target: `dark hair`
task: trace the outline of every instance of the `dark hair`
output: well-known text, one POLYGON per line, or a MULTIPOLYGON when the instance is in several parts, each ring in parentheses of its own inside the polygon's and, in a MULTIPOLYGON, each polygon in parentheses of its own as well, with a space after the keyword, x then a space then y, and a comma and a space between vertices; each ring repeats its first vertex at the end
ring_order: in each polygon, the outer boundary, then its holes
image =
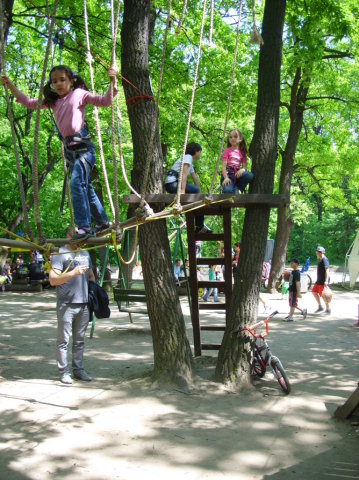
POLYGON ((290 263, 295 263, 299 265, 300 262, 299 261, 297 258, 292 258, 290 261, 290 263))
POLYGON ((237 242, 233 245, 239 247, 241 246, 241 242, 237 242))
POLYGON ((192 143, 187 144, 185 152, 185 154, 194 155, 199 151, 202 151, 202 148, 200 144, 194 142, 190 142, 192 143))
POLYGON ((44 89, 44 103, 49 107, 53 107, 59 98, 59 96, 52 90, 51 85, 52 81, 51 76, 53 72, 59 71, 63 71, 68 78, 73 81, 73 89, 80 88, 85 90, 89 90, 88 89, 83 79, 74 72, 67 66, 63 65, 59 65, 52 68, 49 75, 49 81, 45 84, 44 89))
POLYGON ((242 139, 239 143, 239 149, 244 156, 247 156, 248 151, 245 140, 242 134, 239 129, 234 129, 229 132, 227 140, 227 147, 231 147, 231 145, 229 141, 229 134, 232 132, 237 132, 237 133, 242 139))

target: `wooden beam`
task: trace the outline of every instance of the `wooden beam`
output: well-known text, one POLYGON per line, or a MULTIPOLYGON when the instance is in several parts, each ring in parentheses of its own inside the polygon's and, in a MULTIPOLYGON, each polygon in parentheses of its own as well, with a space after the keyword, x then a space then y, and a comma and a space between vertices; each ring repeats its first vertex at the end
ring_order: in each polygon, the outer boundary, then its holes
MULTIPOLYGON (((41 245, 37 243, 37 239, 32 243, 27 242, 24 240, 17 240, 5 238, 0 238, 0 246, 10 248, 19 248, 23 249, 32 250, 41 249, 41 245)), ((57 252, 58 250, 57 246, 61 246, 69 243, 69 239, 63 238, 55 239, 57 238, 51 238, 46 240, 46 244, 51 244, 50 252, 57 252)), ((103 246, 108 244, 108 238, 102 237, 91 237, 81 244, 83 245, 85 244, 95 246, 103 246)), ((43 246, 44 250, 47 245, 43 246)))
MULTIPOLYGON (((210 196, 211 202, 205 205, 206 208, 218 208, 219 203, 213 203, 220 201, 223 206, 232 208, 236 208, 240 207, 245 208, 252 205, 262 205, 269 206, 273 208, 277 208, 289 204, 289 196, 281 194, 243 194, 239 195, 223 194, 219 194, 210 196)), ((145 199, 148 204, 155 206, 159 204, 169 205, 176 200, 176 194, 148 194, 145 199)), ((206 202, 207 194, 182 194, 180 198, 181 204, 183 206, 202 201, 206 202)), ((132 194, 123 196, 123 203, 135 206, 139 204, 140 200, 136 195, 132 194)))

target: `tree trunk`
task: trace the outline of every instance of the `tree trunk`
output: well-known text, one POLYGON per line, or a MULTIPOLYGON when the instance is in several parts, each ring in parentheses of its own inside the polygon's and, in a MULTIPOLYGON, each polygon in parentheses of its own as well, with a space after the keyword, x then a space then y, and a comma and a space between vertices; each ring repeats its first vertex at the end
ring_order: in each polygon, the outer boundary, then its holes
POLYGON ((0 22, 2 22, 2 26, 0 28, 0 42, 2 42, 2 35, 4 38, 5 44, 6 42, 9 29, 12 23, 12 12, 14 1, 15 0, 0 0, 0 13, 2 18, 0 18, 0 22))
MULTIPOLYGON (((242 238, 241 253, 239 260, 238 273, 235 281, 227 327, 219 354, 216 369, 216 378, 223 382, 244 386, 250 383, 249 366, 250 353, 249 348, 250 338, 243 334, 239 339, 231 334, 234 329, 256 320, 262 268, 265 253, 270 211, 269 207, 255 206, 246 209, 242 238)), ((267 0, 265 4, 262 35, 264 42, 260 52, 258 79, 258 94, 254 134, 250 149, 253 162, 254 181, 250 188, 250 193, 272 193, 273 188, 275 164, 277 156, 277 144, 280 96, 280 78, 282 43, 282 37, 286 0, 267 0)))
MULTIPOLYGON (((186 387, 192 380, 192 355, 186 335, 184 321, 173 275, 165 220, 158 220, 141 226, 139 230, 139 244, 153 341, 154 357, 153 379, 161 383, 176 383, 186 387)), ((139 89, 141 93, 123 80, 123 84, 126 99, 144 93, 151 96, 152 92, 149 78, 148 51, 150 20, 150 0, 125 0, 121 35, 122 41, 122 50, 121 59, 123 76, 139 89)), ((144 172, 152 126, 156 121, 156 128, 147 193, 162 193, 162 154, 154 101, 142 101, 136 106, 128 110, 133 142, 134 154, 133 180, 136 190, 141 191, 144 178, 144 172)))
MULTIPOLYGON (((304 74, 305 81, 302 80, 302 73, 300 68, 297 69, 291 90, 291 98, 289 107, 290 119, 290 127, 285 149, 282 153, 282 160, 281 173, 279 187, 279 193, 288 195, 290 198, 291 185, 295 155, 303 122, 303 117, 309 86, 309 78, 304 74)), ((270 276, 268 284, 268 291, 272 293, 276 291, 276 284, 280 277, 285 267, 286 254, 291 230, 293 226, 293 222, 290 216, 289 206, 279 208, 277 214, 277 227, 274 246, 270 276)))

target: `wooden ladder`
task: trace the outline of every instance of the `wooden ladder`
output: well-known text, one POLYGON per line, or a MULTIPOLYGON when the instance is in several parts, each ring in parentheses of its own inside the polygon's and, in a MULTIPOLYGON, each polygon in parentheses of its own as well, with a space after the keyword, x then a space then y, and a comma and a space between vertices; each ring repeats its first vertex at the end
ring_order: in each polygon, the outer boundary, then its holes
POLYGON ((195 216, 198 211, 190 212, 186 214, 188 244, 189 268, 190 272, 189 279, 192 303, 192 320, 195 356, 200 356, 203 350, 218 350, 221 344, 207 343, 201 343, 201 331, 224 331, 227 322, 232 293, 232 246, 231 223, 231 208, 227 206, 212 206, 207 208, 205 207, 200 209, 201 215, 222 217, 223 221, 223 233, 204 233, 206 234, 195 233, 195 216), (221 241, 224 246, 224 257, 212 258, 196 257, 196 241, 221 241), (224 265, 225 266, 224 281, 198 281, 197 276, 197 266, 204 265, 224 265), (224 288, 225 298, 225 303, 199 303, 198 289, 202 287, 209 288, 224 288), (200 310, 225 310, 225 321, 218 325, 200 325, 200 310))

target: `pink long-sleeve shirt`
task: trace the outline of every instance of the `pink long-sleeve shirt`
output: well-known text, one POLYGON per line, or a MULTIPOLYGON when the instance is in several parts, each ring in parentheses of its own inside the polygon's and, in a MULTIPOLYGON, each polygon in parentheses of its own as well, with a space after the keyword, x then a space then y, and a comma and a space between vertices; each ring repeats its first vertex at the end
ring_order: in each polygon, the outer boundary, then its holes
POLYGON ((224 150, 222 157, 222 162, 226 164, 226 166, 231 167, 236 171, 242 168, 246 169, 246 158, 240 150, 235 150, 230 147, 224 150))
MULTIPOLYGON (((77 88, 68 93, 66 96, 58 99, 53 107, 53 112, 57 125, 62 137, 64 138, 75 135, 77 133, 83 128, 85 119, 85 107, 89 104, 99 107, 107 107, 111 105, 111 98, 110 87, 103 96, 99 95, 94 95, 90 92, 81 88, 77 88)), ((17 98, 17 102, 30 109, 36 109, 38 104, 38 100, 29 98, 25 94, 21 93, 17 98)), ((118 93, 114 88, 114 96, 118 93)), ((47 108, 47 106, 43 104, 42 108, 47 108)))

